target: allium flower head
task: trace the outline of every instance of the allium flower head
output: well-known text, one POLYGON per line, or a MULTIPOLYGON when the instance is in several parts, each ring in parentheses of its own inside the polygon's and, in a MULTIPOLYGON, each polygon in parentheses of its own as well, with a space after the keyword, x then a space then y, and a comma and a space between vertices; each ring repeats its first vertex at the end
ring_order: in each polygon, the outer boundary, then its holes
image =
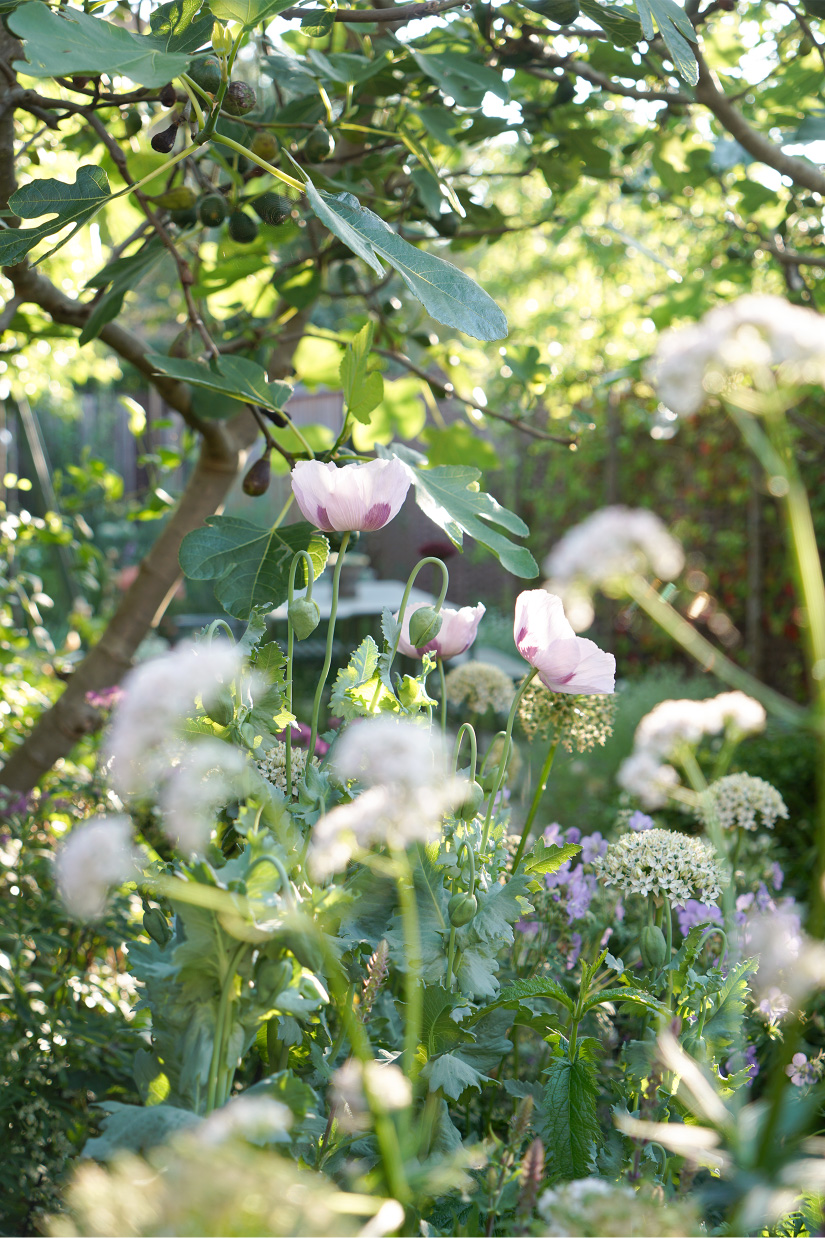
POLYGON ((708 714, 705 708, 705 702, 688 699, 662 701, 642 718, 635 733, 634 744, 636 750, 643 750, 660 757, 670 757, 677 753, 682 744, 693 746, 699 743, 707 732, 708 714))
POLYGON ((478 661, 471 661, 453 669, 447 674, 445 683, 448 702, 458 707, 464 706, 471 712, 483 713, 490 709, 497 713, 506 714, 510 709, 514 694, 513 682, 510 676, 494 665, 478 661))
POLYGON ((552 691, 586 695, 613 693, 615 680, 615 657, 601 650, 594 642, 576 635, 565 616, 561 599, 540 589, 523 591, 516 600, 514 631, 515 642, 521 656, 537 670, 541 682, 552 691))
POLYGON ((331 462, 299 461, 292 470, 292 489, 301 512, 307 520, 321 530, 328 532, 359 531, 373 531, 382 528, 399 513, 411 483, 410 472, 400 460, 395 458, 388 460, 375 459, 363 464, 352 464, 339 468, 331 462))
POLYGON ((518 717, 529 740, 538 736, 544 739, 557 738, 566 751, 584 753, 598 745, 603 746, 612 733, 616 709, 615 695, 572 695, 568 693, 550 692, 533 681, 524 691, 518 709, 518 717))
POLYGON ((564 534, 545 560, 544 569, 550 579, 550 585, 568 586, 577 582, 581 585, 612 588, 631 575, 650 574, 664 580, 670 580, 678 575, 684 564, 684 556, 680 544, 672 537, 659 517, 650 511, 619 506, 611 506, 597 511, 564 534))
POLYGON ((437 636, 422 647, 415 647, 411 644, 409 631, 412 614, 421 607, 406 608, 398 647, 399 652, 406 656, 418 658, 427 653, 432 653, 444 660, 455 657, 465 652, 475 642, 479 624, 486 610, 485 606, 480 603, 474 607, 463 607, 457 610, 446 606, 441 609, 442 624, 437 636))
POLYGON ((637 750, 622 762, 617 775, 618 784, 630 794, 638 798, 645 809, 654 810, 666 806, 670 793, 679 783, 679 775, 672 765, 662 763, 659 758, 646 750, 637 750))
POLYGON ((647 373, 663 402, 677 414, 687 416, 697 413, 713 394, 718 394, 734 374, 749 374, 777 366, 785 366, 792 380, 821 381, 825 365, 825 326, 820 315, 806 308, 795 306, 779 297, 749 295, 711 310, 698 324, 663 333, 647 373))
POLYGON ((729 730, 743 736, 762 732, 766 723, 766 711, 760 702, 738 690, 720 694, 704 703, 710 715, 717 714, 721 721, 715 731, 729 730))
POLYGON ((702 839, 663 829, 628 833, 609 845, 606 854, 593 860, 593 866, 606 885, 617 885, 624 894, 663 894, 676 907, 684 905, 688 899, 697 898, 704 903, 715 903, 728 879, 711 845, 702 839))
POLYGON ((152 793, 169 764, 170 746, 177 740, 182 723, 192 711, 198 696, 208 708, 223 687, 240 675, 244 659, 238 648, 227 641, 215 640, 210 644, 181 643, 168 653, 141 664, 128 673, 123 682, 125 696, 115 711, 105 744, 112 759, 110 777, 114 788, 122 798, 152 793))
POLYGON ((715 818, 723 828, 754 831, 758 828, 773 829, 777 819, 788 817, 788 810, 779 792, 767 781, 743 772, 722 777, 711 784, 700 803, 699 816, 706 823, 715 818))
POLYGON ((412 1085, 401 1069, 393 1064, 374 1061, 363 1063, 351 1057, 332 1076, 332 1090, 339 1122, 351 1130, 363 1129, 368 1123, 369 1107, 365 1093, 365 1086, 373 1103, 378 1105, 385 1112, 406 1108, 412 1101, 412 1085))
POLYGON ((134 845, 131 821, 126 815, 96 816, 75 827, 57 852, 55 863, 58 889, 69 913, 78 919, 89 920, 97 918, 104 912, 110 889, 136 877, 141 869, 140 856, 134 845))
MULTIPOLYGON (((272 747, 262 756, 256 759, 255 765, 265 780, 286 794, 286 744, 277 739, 272 747)), ((298 785, 305 773, 308 755, 307 749, 298 747, 293 743, 291 755, 292 793, 295 799, 298 795, 298 785)))

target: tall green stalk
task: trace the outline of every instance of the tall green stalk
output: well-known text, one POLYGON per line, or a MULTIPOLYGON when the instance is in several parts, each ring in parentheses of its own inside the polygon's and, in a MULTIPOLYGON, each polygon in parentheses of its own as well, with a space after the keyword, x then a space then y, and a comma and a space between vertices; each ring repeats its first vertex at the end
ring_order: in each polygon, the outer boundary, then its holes
POLYGON ((341 571, 347 546, 350 538, 350 532, 346 531, 343 535, 334 570, 332 586, 332 596, 324 663, 314 698, 310 737, 308 749, 308 760, 310 760, 315 751, 321 702, 331 664, 334 633, 338 605, 341 571))
POLYGON ((515 696, 509 713, 505 730, 501 756, 495 782, 489 798, 483 828, 481 847, 481 853, 485 852, 488 844, 490 827, 495 803, 502 786, 508 761, 513 728, 519 705, 526 688, 537 674, 536 668, 531 668, 515 696))
POLYGON ((550 745, 544 761, 533 798, 523 828, 519 846, 513 861, 513 872, 517 868, 523 856, 532 825, 548 781, 559 742, 557 737, 550 745))
MULTIPOLYGON (((291 563, 288 584, 287 611, 288 635, 286 690, 288 713, 293 714, 294 629, 290 616, 290 609, 294 600, 295 577, 298 564, 304 560, 307 579, 306 601, 311 601, 314 578, 314 565, 308 552, 303 550, 296 553, 291 563)), ((291 803, 292 789, 292 728, 289 722, 286 729, 285 752, 286 802, 291 803)), ((311 760, 314 753, 314 746, 308 750, 307 761, 311 760)))

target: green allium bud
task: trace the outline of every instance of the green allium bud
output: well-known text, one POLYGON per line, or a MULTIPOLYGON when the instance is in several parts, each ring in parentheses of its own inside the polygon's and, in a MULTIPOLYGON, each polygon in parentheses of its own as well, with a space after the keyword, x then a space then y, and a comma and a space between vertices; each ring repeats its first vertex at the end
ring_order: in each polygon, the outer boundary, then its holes
POLYGON ((667 950, 665 938, 661 928, 655 925, 647 925, 642 931, 640 938, 640 951, 645 968, 658 970, 664 966, 667 950))
POLYGON ((409 626, 410 642, 417 650, 423 648, 438 635, 442 625, 442 615, 431 606, 425 606, 419 608, 411 614, 409 626))
POLYGON ((288 609, 288 619, 294 631, 296 637, 299 641, 307 639, 315 630, 320 622, 320 611, 316 601, 303 598, 293 602, 288 609))

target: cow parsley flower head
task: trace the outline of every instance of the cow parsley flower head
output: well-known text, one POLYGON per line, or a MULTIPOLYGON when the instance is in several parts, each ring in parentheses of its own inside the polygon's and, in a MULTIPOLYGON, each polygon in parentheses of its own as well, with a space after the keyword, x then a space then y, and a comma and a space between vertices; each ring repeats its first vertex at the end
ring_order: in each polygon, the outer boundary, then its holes
POLYGON ((256 1096, 247 1094, 236 1098, 213 1112, 196 1128, 196 1138, 202 1143, 217 1146, 239 1136, 253 1143, 282 1142, 288 1140, 288 1132, 293 1122, 293 1114, 285 1104, 269 1096, 256 1096))
POLYGON ((589 1238, 612 1238, 629 1234, 642 1238, 673 1238, 702 1233, 698 1217, 683 1199, 669 1203, 624 1184, 592 1176, 561 1183, 543 1193, 538 1199, 537 1208, 542 1221, 541 1233, 549 1238, 561 1238, 574 1234, 589 1238))
POLYGON ((733 946, 741 959, 758 957, 759 966, 751 985, 757 1009, 771 1022, 776 1023, 791 1010, 797 1009, 812 991, 825 987, 825 946, 807 935, 801 927, 801 913, 793 901, 789 899, 743 916, 733 946))
POLYGON ((707 731, 708 717, 704 702, 687 699, 662 701, 640 720, 635 733, 634 748, 664 758, 675 755, 683 744, 693 747, 699 743, 707 731))
POLYGON ((242 669, 243 657, 238 647, 224 640, 214 640, 210 643, 182 643, 169 652, 140 664, 127 674, 123 682, 124 696, 116 710, 107 736, 106 747, 111 758, 110 778, 115 789, 123 799, 151 793, 169 765, 170 744, 176 742, 183 722, 193 710, 198 696, 207 707, 214 702, 219 692, 239 675, 242 669))
POLYGON ((758 828, 773 829, 778 818, 788 818, 788 810, 779 792, 766 780, 744 773, 735 773, 721 778, 712 783, 700 801, 699 817, 706 824, 714 818, 725 829, 742 829, 754 832, 758 828))
POLYGON ((243 775, 247 769, 246 756, 238 748, 216 739, 205 738, 182 748, 179 759, 169 770, 164 780, 160 797, 164 831, 184 854, 202 853, 209 843, 216 812, 241 792, 243 775))
POLYGON ((371 1061, 364 1063, 351 1057, 332 1076, 332 1091, 339 1121, 346 1129, 357 1130, 367 1126, 370 1109, 364 1089, 369 1092, 371 1102, 385 1112, 406 1108, 412 1101, 412 1085, 401 1069, 390 1062, 371 1061))
POLYGON ((715 731, 729 730, 735 735, 744 736, 761 732, 766 725, 766 711, 760 702, 738 690, 720 694, 704 703, 710 719, 714 714, 720 719, 715 731))
POLYGON ((593 866, 606 885, 617 885, 624 894, 661 894, 668 898, 672 906, 683 906, 688 899, 695 898, 705 903, 715 903, 728 879, 710 844, 702 839, 663 829, 653 829, 642 832, 627 833, 608 847, 605 855, 594 859, 593 866))
POLYGON ((104 913, 110 889, 139 875, 141 857, 134 845, 131 821, 126 815, 95 816, 75 827, 60 847, 55 860, 57 884, 62 899, 70 914, 78 919, 91 921, 104 913))
POLYGON ((605 587, 612 591, 630 576, 650 574, 663 580, 670 580, 677 576, 684 566, 684 555, 680 545, 667 530, 660 518, 650 511, 619 506, 611 506, 597 511, 564 534, 545 560, 544 569, 550 579, 547 587, 563 586, 576 582, 591 588, 605 587))
POLYGON ((518 707, 519 720, 529 740, 533 740, 537 735, 544 739, 557 738, 566 751, 584 753, 598 745, 603 746, 612 733, 616 709, 615 695, 574 695, 549 691, 534 681, 525 689, 518 707))
POLYGON ((711 396, 720 393, 735 375, 748 375, 777 366, 785 367, 792 381, 820 381, 825 370, 825 324, 820 316, 807 308, 795 306, 779 297, 749 295, 711 310, 698 324, 665 332, 661 337, 648 370, 648 377, 669 409, 680 415, 689 416, 699 412, 711 396))
POLYGON ((637 750, 622 762, 617 774, 617 781, 622 788, 640 801, 644 808, 651 810, 662 808, 667 805, 671 791, 679 785, 679 775, 673 766, 661 762, 659 758, 647 750, 637 750))
POLYGON ((457 707, 463 706, 469 711, 481 714, 490 709, 497 713, 506 714, 511 706, 514 694, 513 679, 502 670, 494 665, 478 661, 471 661, 451 670, 446 677, 445 683, 448 702, 457 707))

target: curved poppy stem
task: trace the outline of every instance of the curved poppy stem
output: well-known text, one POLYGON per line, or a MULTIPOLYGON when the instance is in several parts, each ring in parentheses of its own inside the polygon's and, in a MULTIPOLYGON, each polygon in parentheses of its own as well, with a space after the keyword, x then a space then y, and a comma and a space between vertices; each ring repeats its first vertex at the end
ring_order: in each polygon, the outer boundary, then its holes
POLYGON ((470 780, 475 782, 477 763, 477 741, 474 728, 470 723, 464 722, 459 729, 454 746, 452 763, 453 773, 457 773, 459 759, 464 737, 466 734, 469 739, 471 756, 470 765, 470 780))
POLYGON ((440 656, 436 658, 436 664, 439 676, 441 696, 441 725, 442 735, 446 736, 447 726, 447 712, 446 689, 444 666, 442 658, 440 656))
POLYGON ((318 720, 323 692, 328 676, 331 663, 334 632, 338 605, 341 570, 346 550, 350 537, 350 531, 346 531, 343 535, 333 575, 331 607, 328 629, 324 663, 314 699, 310 738, 308 749, 308 761, 314 755, 318 728, 318 720))
POLYGON ((487 847, 494 806, 504 780, 511 742, 512 732, 519 704, 526 689, 538 672, 536 668, 532 667, 522 683, 514 698, 509 714, 504 734, 503 748, 493 789, 489 797, 487 811, 485 816, 481 846, 481 853, 485 852, 487 847))
MULTIPOLYGON (((397 651, 405 613, 412 587, 417 576, 423 567, 430 564, 438 567, 442 574, 442 585, 434 609, 438 614, 441 610, 445 599, 449 581, 448 569, 441 559, 434 557, 426 557, 417 563, 408 577, 398 614, 398 628, 392 649, 387 671, 388 676, 397 651)), ((369 712, 373 714, 380 693, 381 681, 379 680, 372 698, 369 712)))

